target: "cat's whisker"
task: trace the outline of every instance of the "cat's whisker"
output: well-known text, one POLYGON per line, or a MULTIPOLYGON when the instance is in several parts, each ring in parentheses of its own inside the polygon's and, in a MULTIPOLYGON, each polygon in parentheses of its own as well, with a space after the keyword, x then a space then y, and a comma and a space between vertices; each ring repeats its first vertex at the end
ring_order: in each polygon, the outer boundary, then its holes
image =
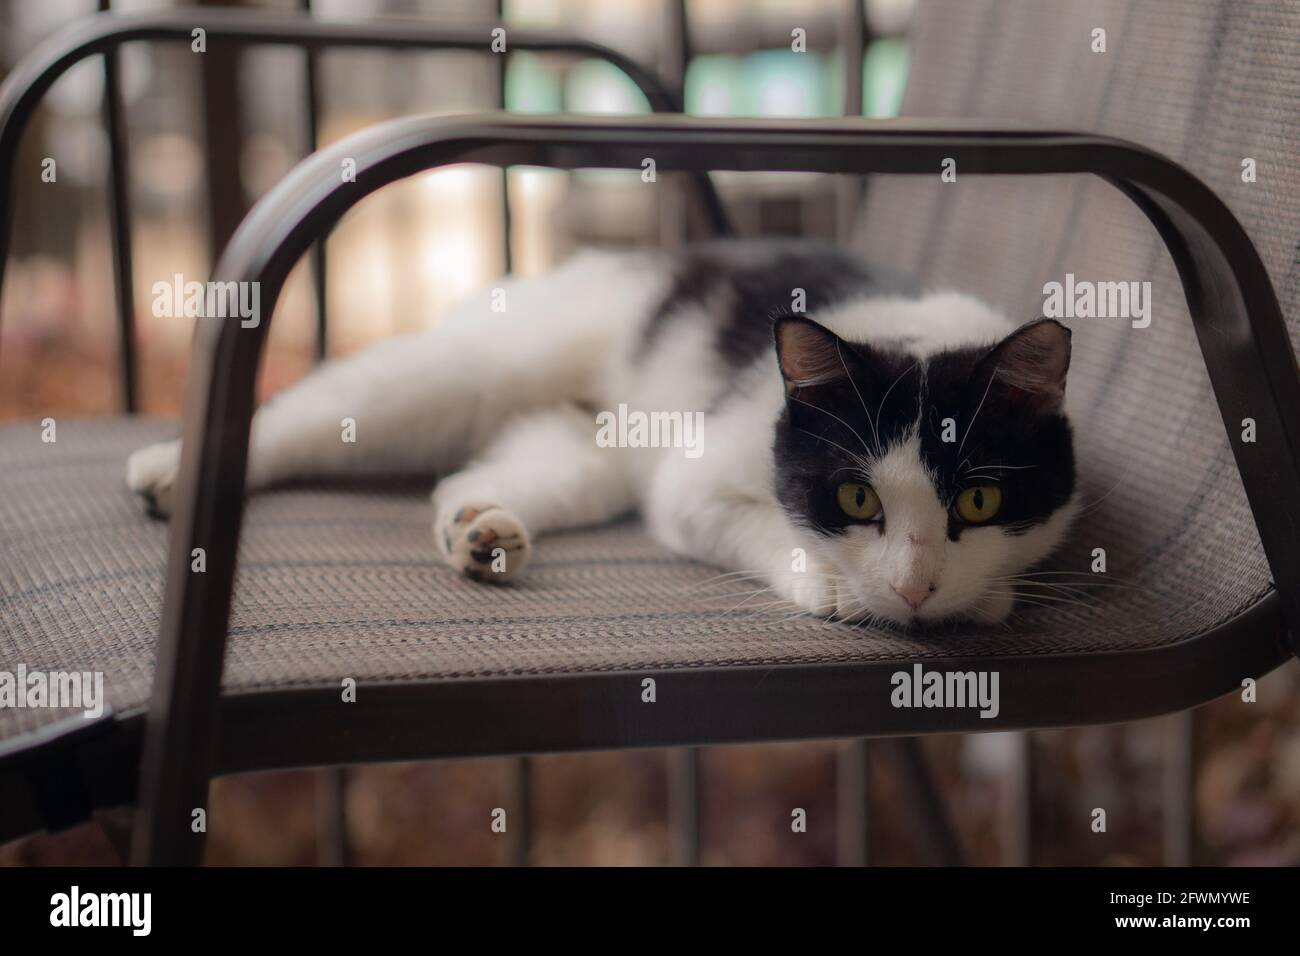
POLYGON ((825 442, 839 449, 855 461, 865 473, 868 469, 870 463, 865 459, 841 445, 825 437, 804 429, 797 429, 801 432, 817 439, 825 442))
POLYGON ((748 578, 761 581, 768 572, 760 569, 755 570, 737 571, 720 574, 693 584, 688 590, 689 593, 699 592, 713 587, 726 586, 733 583, 739 583, 748 578))
POLYGON ((710 596, 722 601, 740 598, 752 598, 772 591, 771 587, 765 587, 750 591, 736 592, 710 596))
POLYGON ((1067 586, 1056 585, 1034 584, 1026 582, 991 582, 1014 588, 1027 587, 1036 587, 1041 589, 1032 593, 1038 593, 1057 594, 1082 599, 1089 597, 1087 592, 1071 588, 1067 586))
MULTIPOLYGON (((743 621, 760 619, 784 610, 788 611, 792 604, 787 600, 782 600, 755 608, 739 619, 743 621)), ((802 616, 807 616, 812 613, 804 609, 800 609, 796 613, 783 615, 775 619, 784 623, 784 622, 797 619, 802 616)))
POLYGON ((1109 489, 1093 502, 1081 506, 1078 513, 1077 517, 1083 517, 1093 513, 1110 495, 1114 493, 1127 477, 1133 465, 1134 459, 1130 458, 1126 464, 1124 470, 1109 489))
POLYGON ((1073 583, 1068 579, 1051 579, 1045 580, 1031 579, 1014 576, 1007 577, 995 577, 988 579, 992 581, 1021 583, 1039 586, 1085 588, 1090 583, 1100 586, 1106 582, 1087 582, 1073 583))
POLYGON ((980 621, 985 624, 995 625, 999 626, 1008 631, 1012 630, 1010 624, 1004 619, 1000 617, 990 610, 980 607, 977 603, 968 610, 980 621))
POLYGON ((965 442, 968 437, 972 427, 980 412, 991 388, 992 381, 996 378, 1000 365, 996 365, 990 377, 980 402, 976 410, 968 424, 956 454, 960 455, 964 447, 965 442))
POLYGON ((1011 596, 1016 604, 1022 604, 1030 606, 1053 610, 1058 610, 1057 606, 1050 604, 1037 602, 1037 601, 1025 598, 1021 596, 1011 596))
POLYGON ((760 595, 775 593, 771 587, 763 587, 752 592, 737 604, 728 610, 721 612, 724 616, 729 615, 734 613, 760 595))
POLYGON ((1016 595, 1017 599, 1031 598, 1035 600, 1046 602, 1050 604, 1073 606, 1093 610, 1099 607, 1098 603, 1075 599, 1058 595, 1042 594, 1026 595, 1022 593, 1016 595))
POLYGON ((1029 579, 1011 577, 1013 578, 997 579, 1013 583, 1036 586, 1061 587, 1082 590, 1089 590, 1093 588, 1110 587, 1131 587, 1120 582, 1112 582, 1081 580, 1068 578, 1029 579))
POLYGON ((718 573, 705 580, 710 581, 723 578, 746 575, 760 575, 766 573, 766 569, 737 569, 731 571, 718 573))
POLYGON ((871 599, 859 599, 846 610, 838 607, 831 619, 855 627, 875 627, 886 621, 880 614, 870 611, 871 599), (868 611, 864 617, 858 617, 868 611))
POLYGON ((1049 584, 1086 590, 1097 588, 1107 588, 1140 591, 1144 589, 1139 586, 1119 581, 1105 581, 1093 580, 1091 575, 1082 574, 1072 582, 1056 578, 1050 581, 1036 581, 1031 579, 1015 577, 993 578, 989 580, 1006 583, 1020 583, 1034 585, 1045 585, 1049 584))
POLYGON ((1029 599, 1050 599, 1052 595, 1045 595, 1037 593, 1022 592, 1013 588, 1003 587, 991 587, 988 593, 1011 597, 1018 599, 1022 598, 1029 599))
POLYGON ((1048 592, 1066 594, 1075 597, 1086 597, 1088 593, 1087 589, 1077 584, 1050 584, 1045 581, 1001 581, 993 580, 990 584, 999 584, 1014 588, 1038 588, 1048 592))
POLYGON ((815 616, 811 610, 802 608, 779 619, 779 623, 785 623, 806 618, 810 618, 815 616))
POLYGON ((918 366, 919 361, 914 363, 902 372, 895 380, 886 391, 882 397, 873 425, 873 431, 878 432, 878 423, 880 418, 883 413, 883 408, 894 387, 914 369, 918 366))
MULTIPOLYGON (((983 465, 973 466, 973 470, 979 471, 987 469, 996 470, 1028 470, 1035 469, 1040 466, 1034 465, 1019 466, 996 464, 981 464, 983 465)), ((969 457, 964 461, 969 462, 969 457)))
POLYGON ((739 579, 727 582, 719 582, 716 587, 705 589, 695 589, 685 592, 692 597, 700 599, 721 599, 749 592, 741 591, 722 590, 732 585, 741 585, 753 583, 757 586, 760 582, 744 579, 739 579))
POLYGON ((1015 600, 1033 604, 1037 602, 1041 606, 1053 607, 1064 606, 1073 606, 1091 610, 1097 609, 1099 605, 1094 602, 1089 602, 1061 596, 1038 593, 1030 595, 1015 591, 1001 592, 1004 596, 1009 596, 1015 600))
POLYGON ((1020 572, 1018 574, 1003 576, 1008 579, 1033 579, 1043 577, 1051 577, 1055 578, 1072 576, 1081 580, 1085 580, 1099 584, 1109 583, 1116 584, 1123 584, 1128 583, 1123 581, 1102 581, 1097 579, 1102 576, 1091 572, 1072 570, 1041 570, 1037 571, 1020 572))
POLYGON ((812 408, 834 419, 840 423, 852 433, 862 445, 865 451, 870 455, 872 450, 858 432, 843 419, 828 410, 804 401, 792 396, 792 400, 807 407, 812 408))
POLYGON ((875 452, 878 457, 882 453, 878 430, 865 404, 863 397, 846 364, 842 354, 842 342, 837 338, 836 343, 837 354, 846 377, 852 386, 861 404, 864 415, 872 429, 875 452))
POLYGON ((1095 576, 1087 572, 1071 570, 1038 570, 1019 573, 1013 577, 1025 577, 1055 575, 1068 575, 1072 574, 1087 577, 1095 576))
POLYGON ((1002 586, 1014 590, 1019 587, 1031 587, 1046 588, 1050 590, 1083 591, 1086 595, 1086 590, 1080 585, 1063 584, 1056 582, 1033 582, 998 579, 989 579, 990 584, 1002 586))

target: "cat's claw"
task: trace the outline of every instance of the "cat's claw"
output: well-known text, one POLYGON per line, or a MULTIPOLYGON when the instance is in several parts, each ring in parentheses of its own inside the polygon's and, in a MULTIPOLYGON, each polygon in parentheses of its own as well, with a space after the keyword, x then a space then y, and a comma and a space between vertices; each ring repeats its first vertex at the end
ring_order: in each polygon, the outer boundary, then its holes
POLYGON ((154 517, 167 518, 172 512, 173 487, 178 474, 181 444, 179 440, 150 445, 131 454, 126 464, 126 486, 140 497, 148 514, 154 517))
POLYGON ((531 547, 528 534, 521 521, 509 511, 493 503, 461 504, 442 513, 434 529, 435 540, 439 551, 449 565, 477 581, 504 582, 519 576, 531 557, 531 547))

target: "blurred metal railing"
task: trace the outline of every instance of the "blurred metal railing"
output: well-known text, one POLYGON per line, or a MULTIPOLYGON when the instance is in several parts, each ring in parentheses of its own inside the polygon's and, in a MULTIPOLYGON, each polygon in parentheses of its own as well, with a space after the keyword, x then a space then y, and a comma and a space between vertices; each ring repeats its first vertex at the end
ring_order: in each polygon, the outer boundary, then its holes
MULTIPOLYGON (((120 385, 123 410, 136 410, 131 262, 131 230, 128 195, 129 167, 116 52, 123 43, 142 40, 191 41, 191 31, 201 26, 208 41, 237 45, 290 45, 312 52, 323 48, 354 47, 419 50, 489 51, 491 24, 475 28, 432 27, 421 23, 391 21, 363 23, 319 21, 308 15, 207 9, 134 14, 102 13, 83 19, 48 39, 19 64, 0 87, 0 248, 0 295, 12 223, 13 164, 24 127, 49 86, 72 65, 94 54, 105 54, 107 86, 105 107, 110 149, 112 238, 119 336, 120 385)), ((509 49, 588 56, 603 59, 620 69, 637 85, 654 112, 680 112, 678 98, 654 74, 620 52, 591 41, 558 34, 510 28, 508 38, 509 49)), ((714 230, 729 234, 731 225, 709 178, 695 176, 697 198, 714 230)), ((324 253, 316 252, 317 315, 317 355, 323 354, 326 342, 324 253)), ((309 130, 318 132, 319 89, 313 82, 317 95, 308 97, 309 130)))

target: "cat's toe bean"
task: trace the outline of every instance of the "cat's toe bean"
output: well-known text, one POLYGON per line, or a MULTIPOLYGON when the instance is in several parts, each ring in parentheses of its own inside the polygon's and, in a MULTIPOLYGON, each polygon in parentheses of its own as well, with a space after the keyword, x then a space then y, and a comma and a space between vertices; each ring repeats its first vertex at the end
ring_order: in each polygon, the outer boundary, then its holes
POLYGON ((493 504, 467 504, 454 509, 435 531, 435 538, 447 563, 471 578, 491 582, 504 582, 512 579, 522 572, 530 557, 531 550, 526 529, 518 518, 505 509, 493 504))

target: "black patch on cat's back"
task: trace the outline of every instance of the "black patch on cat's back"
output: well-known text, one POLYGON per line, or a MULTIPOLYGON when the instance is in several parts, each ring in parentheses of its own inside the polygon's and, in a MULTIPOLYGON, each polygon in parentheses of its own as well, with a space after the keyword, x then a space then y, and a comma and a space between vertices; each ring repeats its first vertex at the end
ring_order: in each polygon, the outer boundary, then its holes
POLYGON ((908 278, 867 263, 829 243, 815 240, 770 239, 762 240, 724 240, 689 246, 678 253, 671 288, 647 323, 642 340, 642 355, 651 350, 668 321, 689 306, 702 307, 716 327, 715 350, 731 369, 745 368, 772 347, 773 321, 777 316, 791 313, 795 288, 804 290, 804 313, 813 314, 848 298, 895 295, 914 296, 919 292, 908 278))

